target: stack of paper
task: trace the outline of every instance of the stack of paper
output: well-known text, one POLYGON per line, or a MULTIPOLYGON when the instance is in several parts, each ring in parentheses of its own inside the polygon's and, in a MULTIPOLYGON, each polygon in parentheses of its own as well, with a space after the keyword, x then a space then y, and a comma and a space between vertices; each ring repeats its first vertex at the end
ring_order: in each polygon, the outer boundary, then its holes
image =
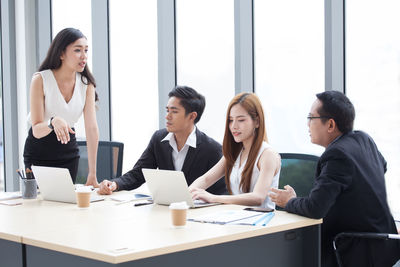
POLYGON ((111 198, 111 199, 119 202, 119 204, 121 204, 137 200, 140 200, 151 199, 151 196, 143 194, 138 193, 135 193, 131 194, 125 194, 113 195, 111 198))
POLYGON ((8 200, 17 198, 21 198, 22 196, 20 191, 16 191, 18 192, 0 192, 0 201, 3 200, 8 200))
POLYGON ((274 212, 263 213, 261 212, 241 210, 225 210, 227 211, 222 211, 204 215, 193 218, 189 218, 188 221, 208 223, 222 224, 251 225, 264 226, 271 220, 274 215, 274 212))
POLYGON ((0 192, 0 204, 5 205, 11 205, 9 206, 19 205, 23 202, 21 198, 22 197, 21 192, 0 192))

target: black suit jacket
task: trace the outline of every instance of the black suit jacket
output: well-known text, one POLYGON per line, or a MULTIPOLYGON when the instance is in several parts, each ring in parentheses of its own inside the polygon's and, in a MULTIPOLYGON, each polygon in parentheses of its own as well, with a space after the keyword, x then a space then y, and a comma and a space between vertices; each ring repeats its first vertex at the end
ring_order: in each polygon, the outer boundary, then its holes
MULTIPOLYGON (((131 190, 136 188, 143 184, 145 180, 142 172, 142 168, 174 170, 174 167, 172 157, 172 148, 168 141, 161 142, 168 133, 166 129, 161 129, 154 133, 146 149, 143 153, 140 158, 131 170, 120 177, 113 179, 118 185, 118 190, 131 190)), ((197 178, 205 173, 219 161, 222 156, 221 145, 217 142, 196 128, 196 148, 190 147, 186 156, 182 169, 185 175, 188 186, 197 178)), ((226 194, 227 191, 224 179, 221 179, 213 185, 207 191, 214 194, 226 194)))
MULTIPOLYGON (((336 261, 334 257, 332 242, 336 234, 345 231, 366 232, 397 233, 396 227, 387 202, 384 175, 386 171, 386 161, 378 150, 372 138, 360 131, 356 131, 345 134, 330 144, 320 158, 317 167, 314 185, 308 197, 291 199, 284 208, 289 212, 313 218, 323 218, 321 238, 322 258, 323 266, 336 266, 336 261)), ((399 242, 367 240, 352 240, 347 244, 348 248, 343 254, 343 262, 347 262, 348 266, 392 266, 396 258, 400 258, 399 242), (364 248, 368 253, 363 252, 364 248)))

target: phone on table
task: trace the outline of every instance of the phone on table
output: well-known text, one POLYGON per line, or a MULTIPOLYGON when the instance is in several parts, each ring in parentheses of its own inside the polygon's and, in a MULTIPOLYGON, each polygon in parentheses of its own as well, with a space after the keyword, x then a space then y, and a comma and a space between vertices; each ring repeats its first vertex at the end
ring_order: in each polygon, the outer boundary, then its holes
POLYGON ((274 210, 275 209, 260 207, 246 207, 248 208, 244 208, 244 210, 250 211, 265 212, 273 212, 274 210))

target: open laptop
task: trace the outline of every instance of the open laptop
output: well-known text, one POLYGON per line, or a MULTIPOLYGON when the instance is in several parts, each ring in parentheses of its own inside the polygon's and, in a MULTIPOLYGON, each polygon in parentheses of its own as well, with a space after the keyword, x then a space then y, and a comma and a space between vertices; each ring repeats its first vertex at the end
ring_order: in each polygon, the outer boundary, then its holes
POLYGON ((149 169, 143 168, 142 171, 147 184, 149 190, 152 196, 154 203, 164 205, 168 205, 174 202, 186 201, 189 207, 194 208, 216 205, 221 203, 209 203, 197 200, 193 201, 183 172, 181 171, 162 170, 156 169, 149 169))
MULTIPOLYGON (((63 202, 70 203, 76 203, 75 187, 73 183, 68 169, 64 168, 49 167, 37 166, 32 166, 32 170, 40 190, 40 194, 41 194, 44 200, 63 202)), ((104 200, 106 197, 95 194, 92 194, 90 202, 104 200)))

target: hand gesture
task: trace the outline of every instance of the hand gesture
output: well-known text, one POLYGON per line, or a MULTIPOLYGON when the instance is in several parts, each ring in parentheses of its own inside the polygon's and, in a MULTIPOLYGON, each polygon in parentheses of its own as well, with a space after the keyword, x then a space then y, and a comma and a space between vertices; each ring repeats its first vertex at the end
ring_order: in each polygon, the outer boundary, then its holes
POLYGON ((75 134, 75 133, 63 118, 59 117, 54 117, 51 122, 54 131, 57 137, 57 140, 61 142, 63 144, 67 144, 70 140, 70 132, 71 134, 75 134))
POLYGON ((293 188, 289 185, 285 185, 283 190, 281 189, 271 188, 272 193, 269 193, 269 196, 273 202, 277 203, 275 204, 277 205, 283 208, 284 208, 289 200, 296 197, 296 194, 293 188))
POLYGON ((98 188, 99 187, 99 183, 98 183, 96 175, 90 174, 88 174, 87 180, 85 185, 87 186, 91 185, 95 188, 98 188))
POLYGON ((103 180, 100 184, 98 193, 104 195, 108 195, 113 194, 111 193, 117 189, 117 184, 108 180, 103 180))

